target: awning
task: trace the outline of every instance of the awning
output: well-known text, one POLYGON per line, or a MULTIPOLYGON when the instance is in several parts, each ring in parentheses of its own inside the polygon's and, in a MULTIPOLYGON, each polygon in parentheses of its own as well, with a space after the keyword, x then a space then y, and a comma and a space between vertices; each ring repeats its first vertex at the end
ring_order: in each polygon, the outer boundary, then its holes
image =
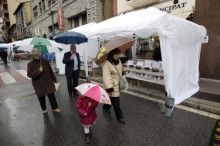
POLYGON ((194 12, 185 12, 187 13, 183 13, 176 15, 175 16, 185 19, 192 17, 193 13, 194 12))

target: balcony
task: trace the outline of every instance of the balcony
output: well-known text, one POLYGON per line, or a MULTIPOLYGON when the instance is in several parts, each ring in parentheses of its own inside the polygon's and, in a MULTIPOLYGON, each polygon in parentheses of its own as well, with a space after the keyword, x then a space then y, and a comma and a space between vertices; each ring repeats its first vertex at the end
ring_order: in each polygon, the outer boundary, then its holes
POLYGON ((154 3, 158 3, 162 0, 125 0, 126 4, 135 8, 140 7, 141 7, 153 4, 154 3))

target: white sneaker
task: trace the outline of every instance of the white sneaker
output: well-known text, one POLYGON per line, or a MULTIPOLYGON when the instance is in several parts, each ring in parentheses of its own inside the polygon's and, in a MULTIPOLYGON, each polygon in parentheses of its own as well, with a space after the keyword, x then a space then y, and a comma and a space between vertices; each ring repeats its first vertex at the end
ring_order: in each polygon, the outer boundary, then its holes
POLYGON ((62 111, 58 108, 54 110, 53 111, 53 112, 57 112, 57 113, 62 111))

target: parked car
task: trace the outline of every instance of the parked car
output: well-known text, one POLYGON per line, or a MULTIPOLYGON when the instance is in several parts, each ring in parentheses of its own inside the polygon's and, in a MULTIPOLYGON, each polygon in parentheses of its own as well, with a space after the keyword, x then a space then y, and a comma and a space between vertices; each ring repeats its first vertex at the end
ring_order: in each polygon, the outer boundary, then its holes
POLYGON ((20 60, 30 59, 31 57, 31 53, 27 51, 17 50, 13 50, 12 54, 11 52, 11 57, 15 60, 22 59, 20 60))

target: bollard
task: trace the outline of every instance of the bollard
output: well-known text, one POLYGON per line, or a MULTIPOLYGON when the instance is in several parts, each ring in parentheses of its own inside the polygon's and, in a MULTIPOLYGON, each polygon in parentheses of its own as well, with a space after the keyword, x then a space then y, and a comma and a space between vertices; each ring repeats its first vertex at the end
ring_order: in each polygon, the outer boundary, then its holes
POLYGON ((54 73, 55 71, 56 76, 60 75, 59 74, 59 67, 58 69, 55 65, 54 73))
POLYGON ((87 83, 91 83, 91 81, 90 76, 86 76, 87 83))
POLYGON ((168 97, 166 98, 165 107, 165 115, 168 117, 170 117, 173 111, 173 108, 175 99, 170 97, 168 97))

